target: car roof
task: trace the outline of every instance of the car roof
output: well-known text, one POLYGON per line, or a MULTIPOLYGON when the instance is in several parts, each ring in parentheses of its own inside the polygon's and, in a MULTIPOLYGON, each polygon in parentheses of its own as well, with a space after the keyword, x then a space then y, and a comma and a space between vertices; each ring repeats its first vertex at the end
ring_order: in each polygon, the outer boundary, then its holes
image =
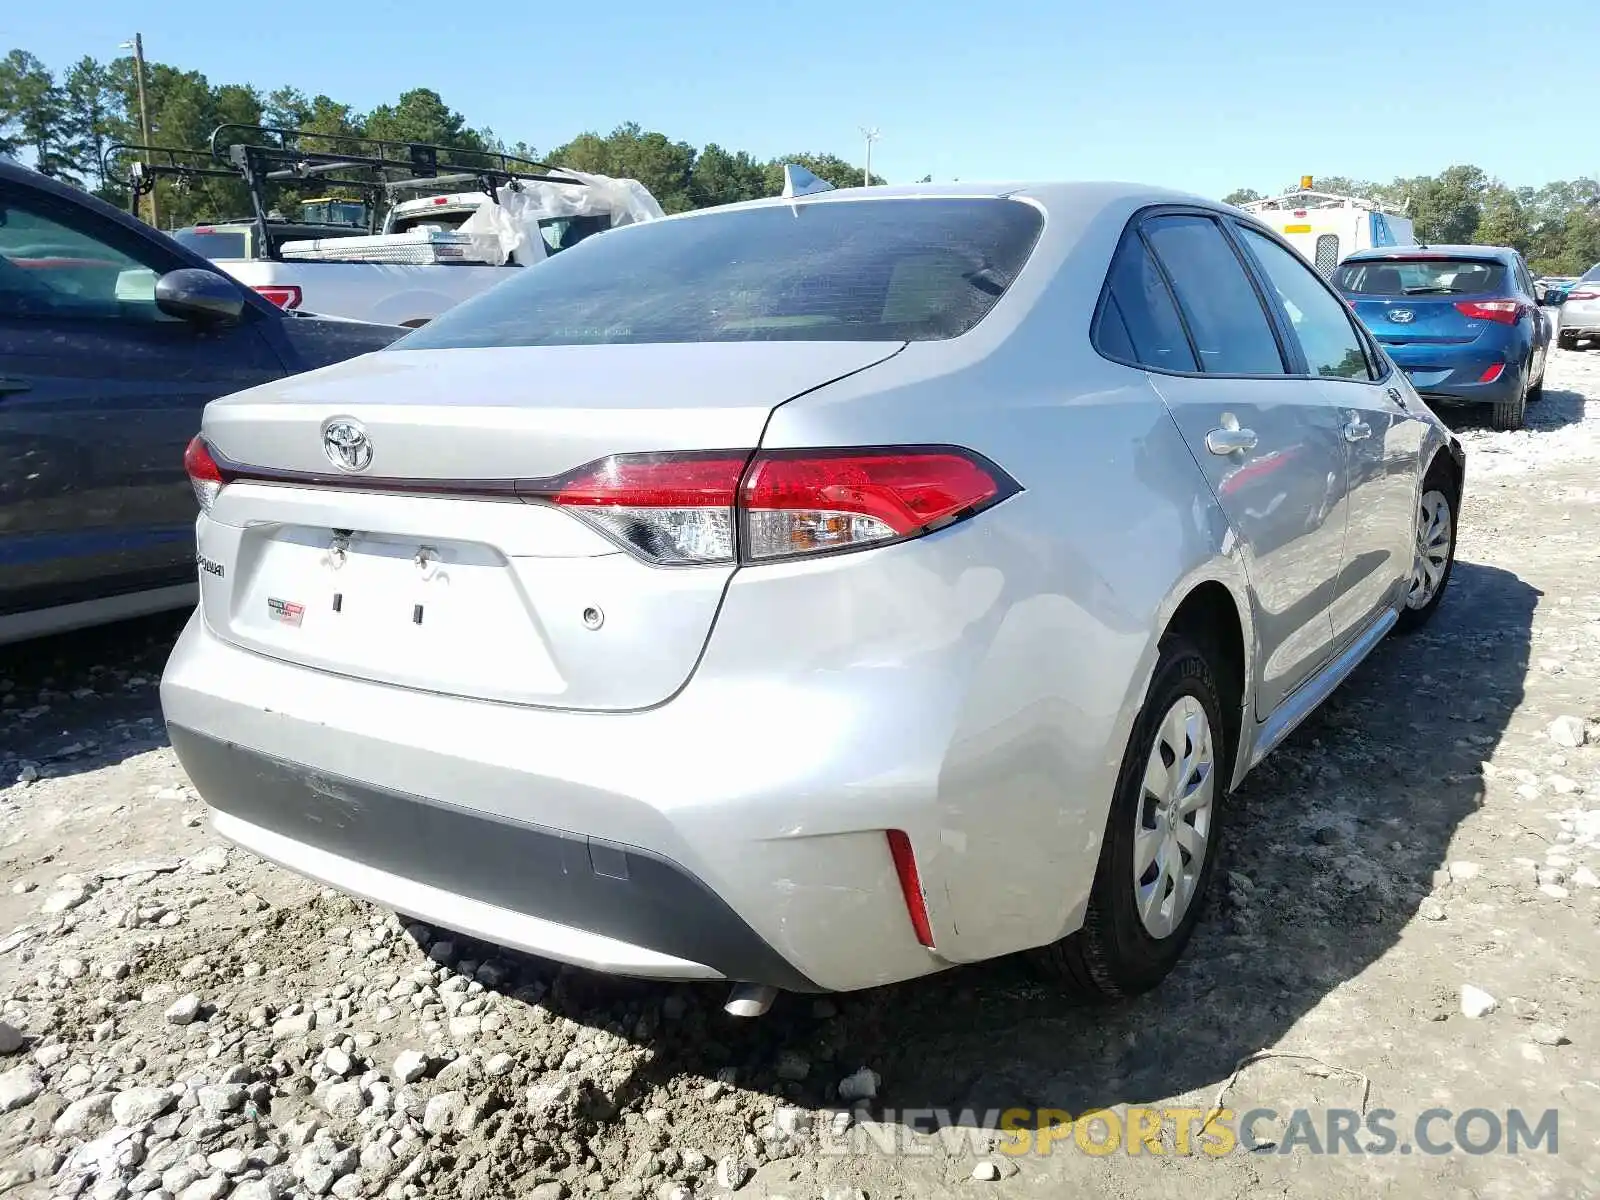
POLYGON ((1345 257, 1344 262, 1361 261, 1401 258, 1456 258, 1492 260, 1508 264, 1514 262, 1518 252, 1510 247, 1463 244, 1419 244, 1410 246, 1391 246, 1357 250, 1345 257))
POLYGON ((792 197, 768 197, 669 215, 666 220, 694 219, 721 212, 781 206, 840 203, 912 198, 943 199, 987 198, 1035 200, 1047 210, 1101 211, 1117 208, 1131 213, 1145 207, 1172 204, 1205 208, 1266 229, 1256 217, 1219 201, 1173 189, 1128 181, 1035 181, 975 182, 923 183, 834 189, 792 197))

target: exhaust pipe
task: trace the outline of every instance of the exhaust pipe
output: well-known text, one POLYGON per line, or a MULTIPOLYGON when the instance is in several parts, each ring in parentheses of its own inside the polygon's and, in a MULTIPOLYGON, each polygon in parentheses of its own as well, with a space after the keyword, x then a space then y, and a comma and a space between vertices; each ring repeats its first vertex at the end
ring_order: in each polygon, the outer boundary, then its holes
POLYGON ((724 1007, 726 1012, 732 1016, 751 1018, 762 1016, 768 1012, 778 994, 778 989, 774 986, 743 983, 734 985, 724 1007))

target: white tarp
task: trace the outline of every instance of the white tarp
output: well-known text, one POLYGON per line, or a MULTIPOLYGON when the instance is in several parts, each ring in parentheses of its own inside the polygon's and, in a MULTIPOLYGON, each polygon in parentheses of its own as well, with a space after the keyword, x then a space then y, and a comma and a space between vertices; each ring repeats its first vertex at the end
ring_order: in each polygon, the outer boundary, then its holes
POLYGON ((634 179, 619 179, 563 169, 561 173, 581 180, 584 186, 525 180, 497 188, 496 203, 484 202, 457 230, 474 238, 474 259, 502 266, 509 258, 524 266, 545 258, 548 249, 539 223, 554 218, 610 215, 612 228, 665 216, 659 204, 643 185, 634 179))

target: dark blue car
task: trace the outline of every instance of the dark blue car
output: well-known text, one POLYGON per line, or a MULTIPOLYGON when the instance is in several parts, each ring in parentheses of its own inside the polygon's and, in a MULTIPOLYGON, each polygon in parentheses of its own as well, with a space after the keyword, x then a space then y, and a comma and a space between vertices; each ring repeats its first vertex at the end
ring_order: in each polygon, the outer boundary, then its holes
POLYGON ((1358 315, 1430 404, 1491 406, 1494 428, 1509 430, 1522 428, 1526 403, 1540 399, 1551 332, 1550 322, 1539 308, 1532 278, 1519 252, 1512 248, 1459 245, 1395 247, 1356 252, 1343 260, 1332 280, 1354 307, 1358 315))
POLYGON ((286 313, 155 229, 87 194, 0 158, 0 643, 195 603, 197 574, 193 529, 197 508, 183 464, 184 450, 209 399, 383 347, 408 332, 402 328, 286 313))

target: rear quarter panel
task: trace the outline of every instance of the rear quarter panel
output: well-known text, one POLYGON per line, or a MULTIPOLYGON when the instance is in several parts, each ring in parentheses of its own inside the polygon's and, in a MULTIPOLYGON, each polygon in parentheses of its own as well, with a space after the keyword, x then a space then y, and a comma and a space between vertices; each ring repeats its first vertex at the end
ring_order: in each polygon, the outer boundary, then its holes
POLYGON ((1152 672, 1160 633, 1185 594, 1208 578, 1225 583, 1248 622, 1248 590, 1224 521, 1174 423, 1143 372, 1103 360, 1089 347, 1088 332, 1104 272, 1131 208, 1043 240, 1028 268, 988 318, 958 340, 915 343, 885 363, 778 408, 769 422, 764 447, 946 443, 977 449, 1011 474, 1026 490, 969 522, 914 543, 839 558, 781 589, 765 586, 771 568, 741 569, 731 585, 705 665, 743 639, 758 654, 757 639, 780 626, 785 645, 805 646, 808 678, 857 670, 865 660, 906 677, 921 719, 895 776, 840 781, 905 808, 941 955, 970 962, 1053 940, 1080 925, 1124 748, 1152 672), (763 625, 745 625, 744 593, 760 591, 763 625))

